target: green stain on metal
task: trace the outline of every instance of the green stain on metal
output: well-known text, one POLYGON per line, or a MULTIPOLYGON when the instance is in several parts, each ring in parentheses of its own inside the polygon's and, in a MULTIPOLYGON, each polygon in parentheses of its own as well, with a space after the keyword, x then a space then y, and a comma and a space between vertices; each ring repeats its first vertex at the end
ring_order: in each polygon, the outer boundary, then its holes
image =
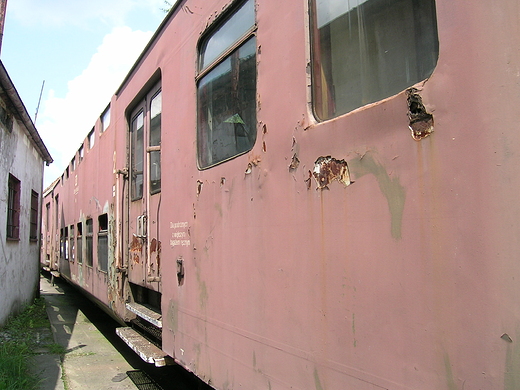
POLYGON ((404 187, 401 185, 398 177, 390 177, 385 168, 379 163, 375 159, 371 152, 366 152, 361 158, 352 160, 348 162, 350 171, 356 179, 368 174, 373 174, 378 183, 380 190, 385 197, 387 201, 391 218, 391 233, 393 238, 397 240, 401 239, 402 221, 405 199, 406 196, 404 187))
POLYGON ((316 390, 324 390, 323 385, 322 387, 321 383, 317 369, 315 367, 314 374, 315 384, 316 390))
POLYGON ((511 338, 505 339, 507 338, 501 337, 509 344, 507 344, 505 368, 504 377, 504 390, 516 390, 520 388, 520 348, 515 345, 515 341, 520 339, 520 330, 517 330, 516 335, 516 340, 512 340, 511 338))
POLYGON ((355 337, 356 330, 355 329, 355 313, 353 313, 352 316, 352 331, 354 339, 353 340, 353 346, 356 347, 357 345, 357 341, 355 337))
POLYGON ((458 390, 453 375, 451 363, 449 357, 447 353, 445 353, 444 358, 444 362, 446 373, 446 377, 447 385, 449 390, 458 390))

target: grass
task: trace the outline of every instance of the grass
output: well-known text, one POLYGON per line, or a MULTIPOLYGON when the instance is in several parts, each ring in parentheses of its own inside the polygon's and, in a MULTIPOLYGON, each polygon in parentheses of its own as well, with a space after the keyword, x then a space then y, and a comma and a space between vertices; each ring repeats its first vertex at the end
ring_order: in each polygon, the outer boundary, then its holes
POLYGON ((36 336, 38 328, 50 328, 50 324, 46 314, 44 298, 40 298, 35 300, 33 304, 26 307, 19 315, 11 317, 8 321, 5 327, 0 329, 0 390, 33 390, 37 389, 39 380, 37 376, 31 374, 29 370, 30 358, 39 341, 36 336))

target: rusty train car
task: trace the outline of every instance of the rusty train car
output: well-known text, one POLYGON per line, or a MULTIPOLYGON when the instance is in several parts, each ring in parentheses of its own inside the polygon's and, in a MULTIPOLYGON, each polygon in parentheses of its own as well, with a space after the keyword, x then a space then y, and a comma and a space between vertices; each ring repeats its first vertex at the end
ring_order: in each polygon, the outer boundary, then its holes
POLYGON ((520 130, 520 2, 512 0, 488 2, 436 0, 235 0, 184 0, 176 2, 61 176, 48 189, 44 197, 42 261, 130 325, 117 333, 146 360, 161 366, 174 360, 217 389, 352 389, 361 390, 518 389, 520 385, 520 203, 520 130))

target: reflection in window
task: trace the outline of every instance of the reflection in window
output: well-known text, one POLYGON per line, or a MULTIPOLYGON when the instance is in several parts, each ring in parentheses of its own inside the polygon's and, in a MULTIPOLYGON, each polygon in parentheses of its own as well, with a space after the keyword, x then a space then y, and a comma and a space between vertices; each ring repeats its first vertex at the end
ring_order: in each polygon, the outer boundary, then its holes
POLYGON ((429 77, 432 73, 437 61, 438 53, 438 43, 434 0, 349 0, 310 0, 313 17, 313 103, 316 116, 323 120, 335 117, 367 104, 389 97, 429 77))
POLYGON ((158 94, 153 97, 150 106, 150 135, 149 146, 157 148, 150 151, 150 191, 153 195, 161 190, 161 153, 160 149, 161 141, 161 120, 162 100, 161 93, 159 90, 158 94))
POLYGON ((197 93, 198 101, 198 109, 197 144, 199 169, 207 168, 248 151, 252 148, 256 139, 256 37, 250 36, 254 25, 254 0, 249 0, 213 33, 202 42, 199 60, 200 71, 205 75, 199 80, 197 93), (241 42, 236 49, 209 68, 204 68, 224 52, 241 42))
POLYGON ((144 128, 144 115, 141 110, 131 122, 131 196, 132 200, 136 200, 142 198, 143 192, 143 178, 144 140, 143 136, 144 128))

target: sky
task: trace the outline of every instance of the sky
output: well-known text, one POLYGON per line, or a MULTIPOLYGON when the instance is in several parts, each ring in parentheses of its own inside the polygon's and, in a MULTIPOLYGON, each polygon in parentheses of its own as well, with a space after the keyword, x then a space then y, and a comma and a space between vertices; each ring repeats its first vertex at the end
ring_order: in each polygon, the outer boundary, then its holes
POLYGON ((165 0, 90 0, 86 1, 68 0, 8 0, 5 25, 0 57, 40 135, 54 160, 50 166, 45 168, 44 179, 44 188, 61 175, 84 139, 108 104, 113 95, 165 16, 164 8, 169 8, 165 0), (38 104, 43 83, 44 87, 38 109, 38 104))

